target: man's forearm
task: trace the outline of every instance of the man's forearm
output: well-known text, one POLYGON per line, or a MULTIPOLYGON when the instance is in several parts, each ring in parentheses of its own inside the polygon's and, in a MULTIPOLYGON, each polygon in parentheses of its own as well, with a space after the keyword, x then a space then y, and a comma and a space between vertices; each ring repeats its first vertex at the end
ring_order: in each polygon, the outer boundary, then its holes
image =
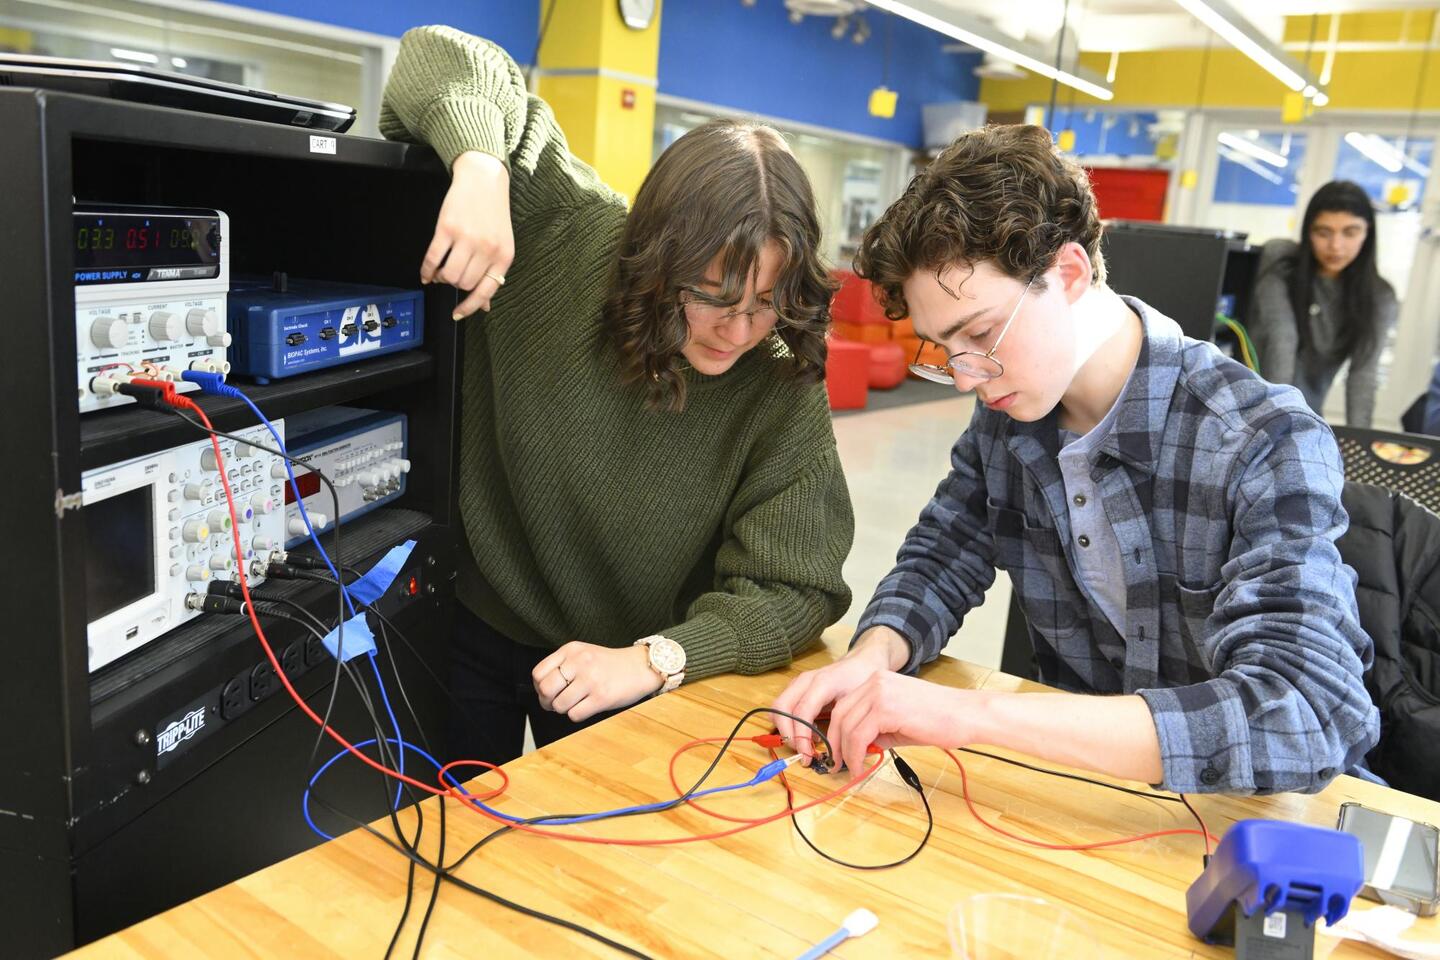
POLYGON ((1125 779, 1158 785, 1164 778, 1158 735, 1149 707, 1140 696, 1106 696, 1059 693, 989 693, 977 705, 976 715, 961 721, 971 743, 1000 746, 1063 765, 1086 769, 1125 779))

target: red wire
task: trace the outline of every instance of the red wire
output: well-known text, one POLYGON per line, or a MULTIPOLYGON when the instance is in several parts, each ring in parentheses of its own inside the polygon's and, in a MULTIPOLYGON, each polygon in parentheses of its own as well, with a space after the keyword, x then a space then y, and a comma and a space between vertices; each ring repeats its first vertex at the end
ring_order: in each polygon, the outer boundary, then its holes
POLYGON ((962 796, 971 814, 980 823, 994 832, 1016 841, 1037 847, 1053 850, 1086 850, 1120 845, 1163 836, 1182 835, 1195 835, 1205 837, 1207 842, 1214 840, 1206 828, 1202 830, 1180 828, 1158 831, 1127 837, 1081 844, 1051 844, 1011 833, 991 823, 982 817, 972 800, 968 788, 968 780, 964 765, 957 754, 949 750, 943 750, 945 754, 953 760, 959 770, 962 782, 962 796))
MULTIPOLYGON (((859 778, 849 781, 837 789, 798 807, 788 808, 772 815, 744 822, 741 826, 715 833, 656 839, 629 839, 600 837, 556 831, 528 824, 515 823, 470 802, 471 798, 452 789, 450 794, 458 801, 485 816, 518 830, 547 837, 578 842, 625 846, 663 846, 719 839, 737 834, 811 808, 832 799, 860 785, 872 777, 882 766, 878 760, 859 778)), ((442 767, 442 773, 457 764, 476 762, 472 761, 457 761, 442 767)))
MULTIPOLYGON (((443 787, 435 787, 391 769, 367 756, 326 723, 296 692, 268 641, 256 615, 244 567, 244 551, 239 536, 239 524, 221 450, 213 425, 203 409, 189 398, 175 393, 172 383, 135 378, 134 384, 161 389, 165 403, 194 412, 209 432, 231 522, 231 534, 237 562, 237 577, 245 604, 245 612, 278 679, 297 706, 330 737, 352 755, 379 772, 434 795, 448 795, 465 806, 513 829, 554 839, 622 846, 660 846, 721 839, 811 808, 839 796, 873 777, 882 764, 878 760, 863 776, 796 808, 787 803, 785 810, 757 819, 740 818, 716 813, 691 800, 686 803, 709 816, 742 824, 732 829, 707 834, 655 839, 606 838, 545 829, 534 825, 514 823, 476 804, 501 795, 509 786, 508 774, 498 766, 481 760, 454 761, 442 767, 437 776, 443 787), (462 793, 459 788, 443 785, 447 771, 459 765, 480 766, 498 773, 502 782, 488 793, 474 795, 462 793)), ((1013 834, 993 824, 980 815, 969 794, 967 773, 957 754, 945 751, 960 771, 963 797, 974 818, 992 831, 1022 843, 1051 850, 1083 850, 1112 846, 1170 835, 1202 835, 1209 842, 1215 839, 1206 830, 1174 829, 1084 844, 1050 844, 1013 834)), ((681 754, 703 743, 722 741, 726 738, 706 738, 688 742, 671 756, 670 779, 677 793, 683 793, 674 776, 674 764, 681 754)), ((759 743, 760 737, 746 739, 759 743)))
MULTIPOLYGON (((245 612, 276 675, 297 706, 329 736, 349 753, 376 770, 433 795, 455 795, 454 788, 437 788, 391 769, 367 756, 326 723, 300 696, 291 683, 267 639, 256 615, 244 567, 244 552, 239 536, 239 524, 220 446, 213 425, 202 408, 187 397, 174 392, 173 383, 136 378, 132 383, 162 390, 165 402, 176 407, 193 411, 209 431, 218 470, 232 524, 231 531, 236 558, 237 577, 244 599, 245 612)), ((503 782, 491 792, 477 797, 481 801, 501 795, 508 786, 508 775, 498 766, 482 761, 466 761, 496 771, 503 782)))
MULTIPOLYGON (((326 723, 299 695, 284 672, 256 616, 244 569, 244 552, 239 537, 238 520, 221 450, 211 422, 203 409, 188 398, 174 392, 173 383, 134 378, 134 384, 161 390, 165 401, 173 406, 193 411, 209 431, 219 473, 232 523, 231 532, 237 560, 237 579, 241 587, 247 616, 277 677, 297 706, 329 736, 347 751, 375 770, 434 795, 447 795, 469 808, 491 819, 521 831, 564 840, 627 846, 661 846, 723 838, 790 815, 790 809, 733 829, 709 834, 647 840, 596 837, 543 829, 532 825, 514 823, 475 804, 500 796, 509 786, 508 774, 498 766, 481 760, 455 760, 442 767, 436 776, 443 788, 436 788, 393 770, 367 756, 326 723), (503 782, 485 794, 465 794, 456 787, 445 785, 445 774, 458 765, 480 766, 498 773, 503 782)), ((865 781, 879 769, 878 761, 864 776, 794 810, 804 810, 829 800, 865 781)))

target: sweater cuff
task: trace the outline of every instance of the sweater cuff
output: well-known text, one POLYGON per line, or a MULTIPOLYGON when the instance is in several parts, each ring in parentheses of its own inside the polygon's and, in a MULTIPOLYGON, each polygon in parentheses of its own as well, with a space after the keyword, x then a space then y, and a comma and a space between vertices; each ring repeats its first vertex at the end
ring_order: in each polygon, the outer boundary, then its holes
POLYGON ((474 97, 458 97, 438 100, 428 109, 419 125, 418 133, 437 153, 449 173, 457 156, 468 151, 476 151, 498 158, 509 171, 510 161, 506 148, 505 119, 501 110, 493 104, 474 97))
POLYGON ((685 676, 687 682, 735 670, 737 665, 737 641, 734 627, 723 618, 709 613, 702 613, 684 622, 657 632, 680 644, 686 654, 685 676))

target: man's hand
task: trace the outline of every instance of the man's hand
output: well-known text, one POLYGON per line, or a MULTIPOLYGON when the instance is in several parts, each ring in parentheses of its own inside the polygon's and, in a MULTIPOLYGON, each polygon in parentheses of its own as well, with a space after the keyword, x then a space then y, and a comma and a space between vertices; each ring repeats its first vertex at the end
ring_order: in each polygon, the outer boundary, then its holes
MULTIPOLYGON (((909 645, 901 635, 887 627, 874 627, 863 634, 847 654, 830 665, 803 674, 791 682, 773 704, 774 708, 793 715, 801 720, 811 722, 828 707, 867 681, 875 674, 893 672, 904 666, 910 655, 909 645)), ((808 764, 814 755, 811 733, 808 728, 778 714, 775 718, 777 730, 808 764)))

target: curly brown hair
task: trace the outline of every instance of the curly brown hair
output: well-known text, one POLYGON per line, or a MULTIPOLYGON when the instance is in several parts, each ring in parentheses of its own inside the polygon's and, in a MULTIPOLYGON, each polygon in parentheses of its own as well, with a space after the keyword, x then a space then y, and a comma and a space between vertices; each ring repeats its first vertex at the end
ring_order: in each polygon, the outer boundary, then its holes
POLYGON ((867 230, 855 262, 857 273, 877 286, 888 317, 895 321, 909 315, 901 284, 919 269, 940 272, 954 263, 969 266, 988 261, 1009 277, 1033 283, 1037 292, 1045 288, 1043 275, 1066 242, 1078 242, 1089 255, 1094 283, 1105 282, 1098 207, 1085 170, 1053 146, 1049 133, 1034 125, 994 125, 962 135, 911 181, 906 190, 867 230))
POLYGON ((774 332, 786 346, 782 374, 812 383, 823 378, 830 302, 835 287, 818 253, 821 231, 810 182, 780 134, 768 125, 717 118, 683 135, 660 156, 640 187, 625 225, 605 310, 606 329, 621 357, 623 380, 644 385, 651 407, 676 411, 684 409, 687 365, 681 353, 690 336, 681 293, 712 305, 737 306, 767 242, 777 242, 785 259, 771 297, 779 318, 774 332), (719 291, 703 288, 707 266, 719 255, 723 267, 719 291))

